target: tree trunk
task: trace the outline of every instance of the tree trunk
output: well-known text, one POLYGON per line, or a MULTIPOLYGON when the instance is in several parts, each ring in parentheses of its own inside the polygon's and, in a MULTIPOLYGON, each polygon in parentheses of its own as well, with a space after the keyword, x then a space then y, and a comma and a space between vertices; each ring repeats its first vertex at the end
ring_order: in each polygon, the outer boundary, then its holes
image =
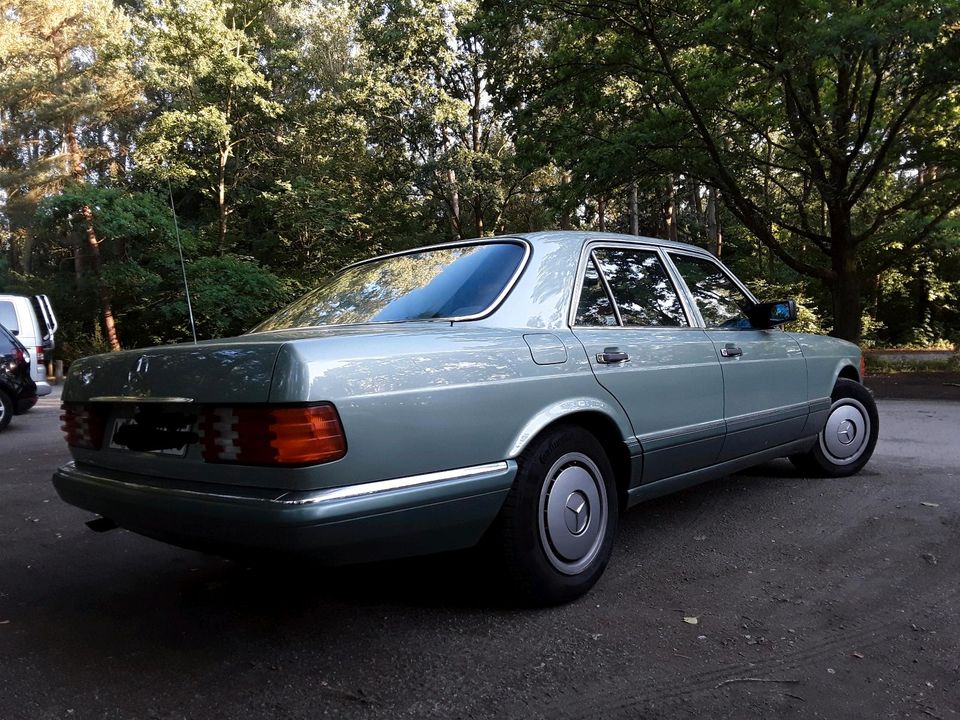
POLYGON ((606 231, 606 221, 605 219, 607 200, 601 197, 597 199, 598 229, 601 233, 606 231))
POLYGON ((219 158, 217 194, 218 216, 218 249, 221 256, 226 252, 227 218, 226 191, 226 167, 229 156, 229 148, 221 150, 219 158))
POLYGON ((663 207, 662 222, 662 236, 666 239, 673 241, 677 241, 676 212, 675 201, 676 191, 676 187, 673 175, 668 175, 667 180, 666 195, 663 207))
POLYGON ((717 191, 715 187, 710 186, 708 192, 706 214, 707 232, 709 248, 717 257, 721 257, 722 247, 722 231, 719 223, 717 203, 718 205, 717 191))
POLYGON ((101 272, 102 264, 99 245, 93 223, 93 212, 89 205, 84 205, 80 210, 86 224, 85 232, 87 248, 89 252, 90 264, 96 276, 101 307, 103 326, 111 351, 118 351, 122 349, 119 340, 112 308, 112 304, 109 289, 103 280, 101 272))
POLYGON ((458 239, 464 239, 464 235, 461 222, 460 199, 459 193, 456 182, 456 174, 453 168, 447 169, 447 177, 450 187, 451 201, 450 199, 451 219, 451 223, 458 239))
MULTIPOLYGON (((87 252, 89 267, 96 279, 101 308, 103 326, 111 351, 118 351, 122 349, 119 340, 112 308, 110 292, 102 278, 102 263, 99 244, 93 222, 94 218, 92 208, 88 205, 83 205, 80 210, 85 224, 84 232, 85 242, 79 242, 76 254, 76 273, 79 281, 84 269, 84 248, 87 252)), ((70 173, 79 184, 85 182, 85 169, 83 165, 79 145, 74 127, 71 125, 66 128, 65 132, 68 154, 67 161, 70 173)))
POLYGON ((834 312, 834 326, 830 334, 854 343, 860 343, 862 327, 860 288, 860 278, 856 272, 847 272, 836 276, 833 282, 832 293, 834 312))
POLYGON ((630 230, 630 235, 639 235, 638 197, 638 192, 637 183, 634 179, 629 186, 629 208, 630 230))
POLYGON ((65 135, 67 147, 67 156, 66 158, 67 170, 76 182, 83 183, 85 179, 85 169, 82 160, 80 149, 75 130, 72 126, 68 126, 65 130, 65 135))
POLYGON ((860 343, 862 327, 860 286, 861 280, 856 264, 855 249, 850 226, 850 214, 843 207, 828 207, 831 239, 831 262, 833 273, 831 288, 833 303, 834 325, 831 335, 856 343, 860 343))
MULTIPOLYGON (((568 198, 566 198, 564 192, 564 196, 562 199, 563 204, 560 216, 560 230, 569 230, 571 227, 571 222, 570 203, 568 198)), ((560 179, 561 183, 561 187, 565 190, 570 181, 570 174, 567 172, 563 172, 560 179)))
POLYGON ((691 234, 697 238, 701 239, 705 224, 703 207, 700 194, 700 188, 697 182, 693 178, 687 177, 686 180, 689 185, 691 212, 694 220, 693 224, 694 230, 691 234))

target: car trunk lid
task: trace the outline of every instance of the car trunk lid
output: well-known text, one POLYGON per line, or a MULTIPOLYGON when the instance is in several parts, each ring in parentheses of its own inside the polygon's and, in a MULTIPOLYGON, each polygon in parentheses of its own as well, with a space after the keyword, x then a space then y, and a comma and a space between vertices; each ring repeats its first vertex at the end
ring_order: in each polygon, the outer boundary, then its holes
POLYGON ((252 341, 221 341, 191 345, 176 345, 93 356, 73 363, 63 397, 63 402, 127 402, 135 400, 204 403, 259 403, 268 401, 274 364, 284 342, 281 338, 252 341))

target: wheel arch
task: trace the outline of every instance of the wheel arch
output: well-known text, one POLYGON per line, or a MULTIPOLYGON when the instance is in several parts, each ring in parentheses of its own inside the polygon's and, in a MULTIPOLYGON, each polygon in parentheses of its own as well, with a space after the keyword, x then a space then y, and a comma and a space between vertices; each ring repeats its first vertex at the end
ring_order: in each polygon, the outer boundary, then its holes
POLYGON ((619 508, 622 512, 626 507, 633 471, 633 463, 628 440, 632 435, 632 429, 624 414, 595 399, 579 399, 563 402, 544 410, 529 422, 516 438, 509 457, 516 457, 529 445, 545 434, 559 427, 573 425, 581 427, 591 433, 603 447, 614 471, 614 478, 618 492, 619 508))
POLYGON ((838 379, 847 379, 855 382, 862 383, 862 379, 859 370, 851 363, 843 361, 837 371, 834 380, 834 385, 838 379))

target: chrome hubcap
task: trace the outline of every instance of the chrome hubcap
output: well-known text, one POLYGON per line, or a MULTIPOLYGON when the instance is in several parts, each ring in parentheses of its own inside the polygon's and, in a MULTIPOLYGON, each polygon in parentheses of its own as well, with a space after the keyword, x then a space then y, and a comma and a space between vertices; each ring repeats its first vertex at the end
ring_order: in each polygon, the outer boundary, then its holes
POLYGON ((871 429, 869 414, 860 402, 852 398, 843 398, 833 403, 825 426, 820 435, 820 444, 822 452, 834 463, 840 465, 852 464, 865 452, 871 429))
POLYGON ((596 558, 604 539, 604 532, 607 523, 608 501, 601 473, 593 461, 583 453, 566 453, 553 464, 542 487, 539 505, 539 532, 546 556, 552 566, 562 573, 572 575, 582 572, 596 558))

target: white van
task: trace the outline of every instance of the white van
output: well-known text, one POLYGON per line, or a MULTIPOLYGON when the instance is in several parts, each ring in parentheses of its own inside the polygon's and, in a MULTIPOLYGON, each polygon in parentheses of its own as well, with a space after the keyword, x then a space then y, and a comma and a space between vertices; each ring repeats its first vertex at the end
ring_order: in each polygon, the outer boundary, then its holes
POLYGON ((46 295, 38 295, 30 297, 18 295, 0 294, 0 323, 10 330, 27 349, 31 364, 31 374, 37 385, 38 395, 48 395, 51 391, 51 387, 47 381, 46 352, 55 348, 55 334, 59 326, 51 305, 46 295))

